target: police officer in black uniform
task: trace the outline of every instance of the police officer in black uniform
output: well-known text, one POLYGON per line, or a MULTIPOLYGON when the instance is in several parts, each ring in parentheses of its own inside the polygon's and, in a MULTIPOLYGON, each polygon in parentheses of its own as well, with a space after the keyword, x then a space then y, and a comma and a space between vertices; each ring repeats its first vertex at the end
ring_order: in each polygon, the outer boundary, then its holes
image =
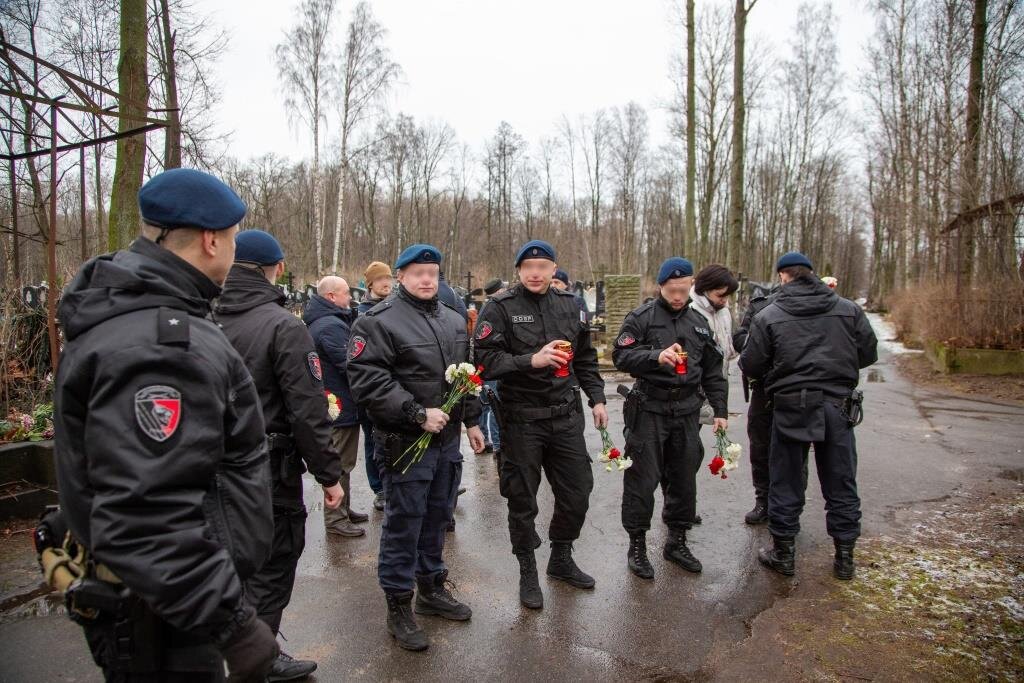
POLYGON ((177 168, 154 176, 138 193, 143 233, 128 249, 94 258, 84 265, 64 293, 58 313, 67 343, 58 370, 55 389, 55 456, 62 511, 73 536, 91 556, 85 580, 98 582, 88 595, 115 594, 94 614, 84 592, 76 612, 97 663, 110 681, 221 681, 226 660, 232 681, 261 681, 279 652, 274 636, 245 595, 244 583, 264 563, 273 535, 268 460, 259 397, 242 359, 214 323, 205 319, 234 258, 236 226, 245 214, 245 205, 227 186, 207 173, 177 168))
POLYGON ((859 370, 877 362, 877 340, 861 307, 839 296, 813 274, 812 262, 804 255, 793 251, 780 258, 776 266, 783 286, 773 302, 754 318, 739 362, 744 373, 763 384, 773 412, 768 503, 769 528, 775 548, 760 550, 759 559, 766 566, 785 575, 795 574, 795 540, 805 499, 806 476, 804 470, 810 445, 814 445, 818 476, 826 504, 826 527, 835 544, 834 575, 846 581, 854 576, 853 550, 860 531, 860 504, 856 484, 857 457, 853 429, 859 409, 859 370))
MULTIPOLYGON (((304 547, 306 512, 301 475, 307 468, 324 490, 324 505, 335 510, 343 499, 340 462, 330 445, 330 430, 320 362, 306 325, 284 307, 286 296, 274 283, 284 272, 284 254, 278 241, 266 231, 250 229, 237 233, 235 261, 216 307, 216 319, 226 336, 242 357, 251 374, 261 401, 270 455, 273 490, 274 536, 270 557, 245 586, 260 618, 277 634, 294 585, 297 564, 304 547)), ((296 660, 282 651, 268 677, 269 682, 301 679, 316 670, 316 662, 296 660)))
MULTIPOLYGON (((749 455, 751 474, 755 495, 754 507, 744 517, 745 523, 753 525, 763 524, 768 521, 767 508, 767 500, 769 485, 769 461, 771 430, 771 411, 762 383, 751 379, 745 373, 742 377, 746 391, 750 394, 747 421, 747 432, 749 444, 749 455)), ((774 300, 774 292, 766 296, 758 296, 751 299, 742 319, 739 329, 733 334, 733 346, 738 351, 742 351, 746 343, 753 318, 774 300)))
POLYGON ((689 292, 693 282, 693 264, 681 257, 671 257, 664 262, 658 272, 659 295, 628 314, 615 341, 612 359, 617 369, 631 374, 637 380, 629 395, 625 411, 625 454, 634 464, 623 473, 622 523, 630 538, 627 567, 640 578, 654 579, 654 572, 647 555, 645 538, 654 511, 654 493, 660 483, 664 496, 663 518, 670 531, 662 556, 690 572, 702 572, 702 565, 687 547, 686 533, 694 523, 696 514, 696 476, 705 452, 699 436, 699 415, 704 392, 714 412, 713 431, 727 428, 728 383, 722 370, 723 358, 702 314, 690 308, 689 292))
POLYGON ((594 579, 579 569, 572 557, 572 544, 579 536, 589 504, 594 479, 583 433, 585 424, 579 389, 587 394, 596 427, 605 428, 608 422, 603 383, 585 319, 574 294, 550 286, 556 270, 554 247, 536 239, 523 245, 515 260, 520 282, 492 299, 482 311, 474 333, 476 357, 483 366, 485 379, 498 381, 502 440, 499 492, 507 499, 511 544, 520 565, 520 600, 525 607, 539 610, 543 605, 534 552, 542 543, 534 527, 538 510, 536 497, 543 470, 554 493, 555 503, 549 534, 551 553, 546 574, 582 589, 594 588, 594 579), (572 349, 563 349, 567 341, 572 349))
POLYGON ((444 377, 447 366, 468 361, 468 333, 461 315, 437 299, 441 254, 433 245, 415 244, 402 251, 395 264, 399 284, 398 291, 356 320, 349 343, 348 377, 353 395, 373 423, 376 454, 384 485, 386 501, 377 573, 388 604, 387 628, 402 648, 415 651, 427 649, 429 640, 411 612, 460 621, 471 619, 471 609, 454 598, 445 584, 448 573, 442 558, 445 534, 455 502, 462 469, 459 421, 465 425, 474 452, 483 450, 483 436, 477 425, 481 408, 478 398, 469 395, 447 415, 440 408, 451 388, 444 377), (405 452, 425 431, 435 435, 420 462, 411 463, 405 452), (411 606, 414 586, 416 590, 415 608, 411 606))

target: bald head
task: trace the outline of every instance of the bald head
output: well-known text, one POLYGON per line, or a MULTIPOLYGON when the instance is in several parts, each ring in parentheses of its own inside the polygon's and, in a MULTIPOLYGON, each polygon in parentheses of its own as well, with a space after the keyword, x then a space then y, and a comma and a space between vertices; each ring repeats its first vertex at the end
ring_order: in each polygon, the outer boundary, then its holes
POLYGON ((317 291, 320 296, 330 301, 341 308, 348 308, 351 303, 351 299, 350 288, 345 279, 337 276, 326 276, 321 279, 317 285, 317 291))

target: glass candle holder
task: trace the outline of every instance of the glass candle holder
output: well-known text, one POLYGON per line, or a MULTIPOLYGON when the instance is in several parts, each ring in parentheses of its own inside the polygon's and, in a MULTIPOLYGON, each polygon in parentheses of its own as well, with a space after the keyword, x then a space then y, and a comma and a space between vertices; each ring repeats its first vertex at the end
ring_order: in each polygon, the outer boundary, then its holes
POLYGON ((573 355, 572 344, 569 342, 560 342, 554 347, 558 350, 568 354, 569 358, 567 362, 555 369, 554 376, 562 378, 568 377, 570 373, 569 368, 569 362, 571 362, 573 355))

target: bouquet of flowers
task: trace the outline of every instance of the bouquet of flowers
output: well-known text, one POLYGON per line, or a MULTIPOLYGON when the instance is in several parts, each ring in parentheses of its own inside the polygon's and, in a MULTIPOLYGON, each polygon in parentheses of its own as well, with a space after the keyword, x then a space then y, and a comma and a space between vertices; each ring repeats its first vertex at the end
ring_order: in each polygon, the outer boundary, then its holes
POLYGON ((713 476, 720 476, 723 480, 728 478, 726 472, 738 468, 738 461, 742 452, 742 447, 738 444, 731 442, 728 438, 725 430, 720 428, 715 432, 716 442, 716 454, 709 464, 709 468, 713 476))
POLYGON ((602 451, 599 457, 599 461, 605 464, 605 470, 609 472, 613 470, 613 466, 617 466, 620 471, 627 469, 633 464, 630 458, 623 457, 622 453, 615 447, 611 437, 605 428, 599 429, 602 440, 602 451))
POLYGON ((333 422, 340 414, 342 409, 341 400, 331 392, 325 390, 325 394, 328 406, 328 415, 333 422))
MULTIPOLYGON (((483 366, 473 367, 470 363, 450 364, 445 372, 445 379, 451 386, 445 400, 440 409, 447 414, 467 395, 479 396, 483 389, 484 381, 480 375, 483 371, 483 366)), ((420 461, 428 448, 434 433, 424 431, 422 435, 397 458, 393 465, 397 469, 401 463, 405 462, 403 474, 414 464, 420 461)))

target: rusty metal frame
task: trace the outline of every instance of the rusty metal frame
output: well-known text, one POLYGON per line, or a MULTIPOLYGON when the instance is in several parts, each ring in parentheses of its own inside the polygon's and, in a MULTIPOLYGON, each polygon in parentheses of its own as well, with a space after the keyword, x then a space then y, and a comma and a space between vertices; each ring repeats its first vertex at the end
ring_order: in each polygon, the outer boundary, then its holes
MULTIPOLYGON (((11 229, 16 283, 20 283, 20 272, 16 161, 47 155, 50 159, 49 228, 46 236, 48 292, 47 297, 47 324, 52 370, 55 376, 59 355, 59 340, 56 325, 56 256, 58 165, 58 154, 79 150, 79 179, 81 223, 83 230, 86 223, 85 173, 85 148, 153 131, 170 125, 166 120, 149 116, 132 118, 147 124, 124 131, 117 131, 107 118, 122 119, 117 107, 133 103, 107 87, 89 80, 8 43, 0 32, 0 64, 7 68, 7 73, 0 72, 0 97, 7 97, 29 103, 31 121, 33 117, 50 129, 48 135, 41 135, 23 128, 12 118, 11 123, 16 129, 5 130, 11 137, 2 136, 7 146, 6 153, 0 153, 0 160, 7 161, 11 198, 11 229), (91 138, 68 114, 67 110, 91 114, 109 134, 91 138), (87 87, 117 99, 119 106, 102 108, 88 96, 87 87), (66 91, 52 98, 44 92, 43 83, 49 80, 56 81, 66 91), (33 70, 39 69, 39 77, 33 77, 23 69, 13 56, 32 62, 33 70), (72 139, 59 131, 58 115, 76 132, 72 139), (26 138, 27 150, 15 153, 11 145, 17 136, 26 138), (31 140, 48 138, 50 146, 33 149, 31 140), (48 106, 49 117, 36 112, 35 104, 48 106)), ((87 245, 83 235, 81 256, 83 260, 88 258, 87 245)), ((152 113, 166 111, 151 108, 147 105, 139 108, 152 113)))

